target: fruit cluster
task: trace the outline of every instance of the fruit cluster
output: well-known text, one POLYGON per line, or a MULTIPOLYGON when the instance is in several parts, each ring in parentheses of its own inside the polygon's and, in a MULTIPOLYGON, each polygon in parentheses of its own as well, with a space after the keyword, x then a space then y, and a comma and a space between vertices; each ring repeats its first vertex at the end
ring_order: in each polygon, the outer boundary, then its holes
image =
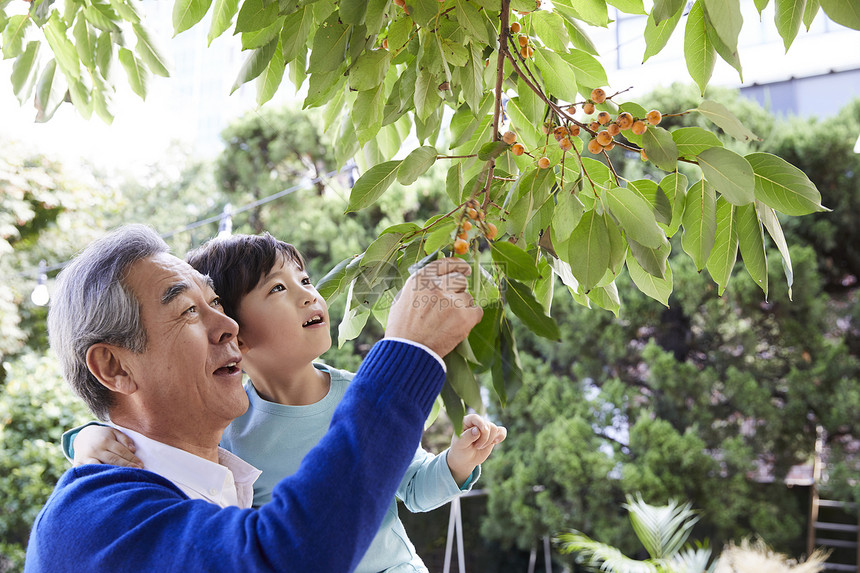
MULTIPOLYGON (((534 50, 527 35, 518 35, 516 39, 519 46, 519 53, 524 58, 529 58, 534 54, 534 50)), ((517 22, 513 22, 509 28, 512 35, 516 35, 520 33, 521 29, 521 25, 517 22)))
POLYGON ((456 230, 456 237, 453 244, 453 249, 456 254, 465 254, 468 250, 471 239, 476 237, 478 232, 491 241, 495 239, 498 233, 497 227, 492 223, 486 221, 486 214, 481 205, 476 199, 469 199, 465 204, 460 216, 459 224, 456 230), (473 229, 478 231, 472 234, 473 229))

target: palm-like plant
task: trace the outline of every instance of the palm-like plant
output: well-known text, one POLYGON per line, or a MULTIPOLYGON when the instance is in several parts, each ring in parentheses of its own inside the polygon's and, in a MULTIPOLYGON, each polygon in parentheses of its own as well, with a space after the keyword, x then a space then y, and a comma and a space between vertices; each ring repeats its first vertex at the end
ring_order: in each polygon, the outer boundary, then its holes
POLYGON ((715 563, 710 563, 711 551, 705 543, 684 547, 693 527, 699 518, 689 503, 681 505, 672 500, 665 506, 653 506, 648 504, 637 494, 636 498, 627 495, 627 502, 623 507, 628 510, 633 530, 651 558, 644 560, 632 559, 613 546, 593 540, 581 532, 574 530, 561 534, 555 539, 563 553, 576 553, 583 565, 593 570, 611 573, 700 573, 713 571, 715 563))

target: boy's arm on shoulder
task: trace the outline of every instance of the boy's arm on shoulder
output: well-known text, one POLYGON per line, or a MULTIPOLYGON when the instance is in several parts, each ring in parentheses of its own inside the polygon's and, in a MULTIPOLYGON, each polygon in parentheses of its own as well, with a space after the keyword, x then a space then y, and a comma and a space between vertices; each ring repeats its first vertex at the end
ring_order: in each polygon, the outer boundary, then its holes
POLYGON ((87 427, 95 425, 102 426, 108 425, 98 420, 94 420, 65 431, 62 435, 61 440, 61 446, 65 457, 70 463, 74 463, 74 441, 80 431, 87 427))

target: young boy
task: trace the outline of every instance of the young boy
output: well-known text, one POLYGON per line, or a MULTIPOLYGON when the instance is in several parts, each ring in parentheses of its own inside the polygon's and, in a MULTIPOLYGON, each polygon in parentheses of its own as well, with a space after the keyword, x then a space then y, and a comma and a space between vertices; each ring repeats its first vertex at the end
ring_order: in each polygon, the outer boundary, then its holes
MULTIPOLYGON (((280 479, 295 472, 306 454, 325 435, 335 409, 353 375, 313 361, 331 347, 327 305, 311 283, 301 256, 293 246, 265 234, 214 239, 188 254, 187 260, 195 269, 211 277, 225 312, 239 323, 238 345, 243 354, 242 365, 250 380, 245 386, 250 402, 249 410, 226 429, 221 445, 263 471, 254 485, 254 506, 270 501, 272 488, 280 479)), ((507 431, 472 413, 464 418, 464 433, 453 440, 450 448, 437 457, 419 448, 396 494, 412 512, 436 509, 472 486, 480 474, 479 464, 486 460, 495 445, 505 439, 507 431)), ((398 518, 396 499, 391 506, 369 550, 358 566, 356 572, 401 571, 427 571, 398 518)), ((75 464, 94 461, 144 466, 133 454, 131 439, 106 426, 86 426, 74 439, 75 464), (127 460, 120 463, 112 452, 127 460)), ((385 456, 385 452, 368 452, 368 456, 385 456)))

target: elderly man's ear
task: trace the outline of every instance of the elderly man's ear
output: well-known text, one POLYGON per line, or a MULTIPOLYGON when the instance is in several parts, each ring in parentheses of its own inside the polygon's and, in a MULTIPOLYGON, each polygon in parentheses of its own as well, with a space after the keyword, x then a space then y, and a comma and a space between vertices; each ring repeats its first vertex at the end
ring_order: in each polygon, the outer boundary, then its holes
POLYGON ((119 347, 105 343, 97 343, 89 348, 86 356, 88 368, 92 373, 104 386, 113 391, 123 394, 133 394, 137 389, 137 385, 125 367, 123 358, 128 351, 119 347))

